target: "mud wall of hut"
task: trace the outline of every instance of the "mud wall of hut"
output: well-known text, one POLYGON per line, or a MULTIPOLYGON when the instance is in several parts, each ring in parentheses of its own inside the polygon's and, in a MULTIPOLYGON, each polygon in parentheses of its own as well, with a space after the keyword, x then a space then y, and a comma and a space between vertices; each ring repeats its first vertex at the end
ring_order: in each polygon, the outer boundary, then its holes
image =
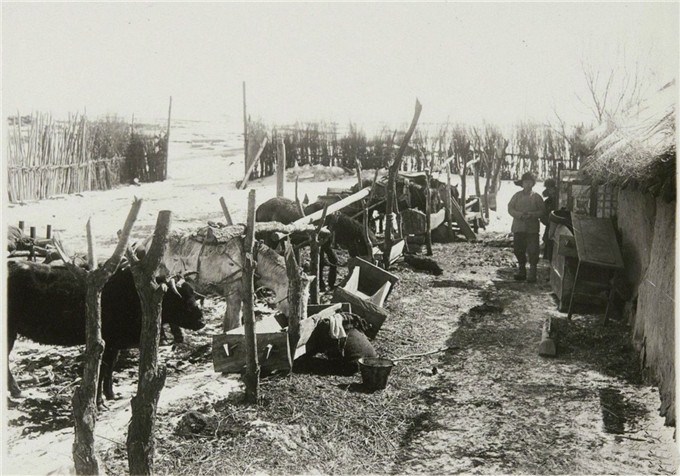
POLYGON ((628 280, 632 287, 632 294, 625 307, 625 312, 633 328, 633 343, 639 353, 642 364, 659 388, 661 403, 660 414, 666 418, 666 424, 675 424, 675 388, 674 297, 675 237, 675 202, 668 203, 651 195, 629 190, 622 190, 619 195, 619 208, 618 223, 622 236, 622 247, 628 280))

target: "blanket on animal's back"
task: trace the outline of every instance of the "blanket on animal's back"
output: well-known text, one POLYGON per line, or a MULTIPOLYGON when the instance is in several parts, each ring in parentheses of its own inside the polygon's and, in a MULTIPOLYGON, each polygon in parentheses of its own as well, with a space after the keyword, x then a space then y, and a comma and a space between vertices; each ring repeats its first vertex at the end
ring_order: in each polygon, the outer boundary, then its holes
MULTIPOLYGON (((205 226, 193 232, 174 231, 169 234, 168 249, 164 256, 161 266, 161 275, 187 274, 193 272, 199 273, 193 282, 198 292, 223 294, 227 283, 239 280, 242 269, 243 238, 245 226, 241 224, 221 227, 205 226)), ((257 270, 262 282, 269 280, 278 283, 275 288, 287 286, 284 259, 264 245, 258 245, 257 270)), ((299 226, 285 226, 278 223, 256 223, 256 237, 279 230, 283 231, 300 230, 299 226)), ((313 230, 311 224, 308 229, 313 230)))
POLYGON ((223 293, 225 280, 241 271, 242 237, 245 229, 245 225, 234 225, 221 228, 206 226, 190 233, 178 231, 172 231, 169 236, 168 243, 168 249, 164 256, 160 269, 162 275, 184 274, 194 272, 199 273, 194 283, 200 292, 223 293))

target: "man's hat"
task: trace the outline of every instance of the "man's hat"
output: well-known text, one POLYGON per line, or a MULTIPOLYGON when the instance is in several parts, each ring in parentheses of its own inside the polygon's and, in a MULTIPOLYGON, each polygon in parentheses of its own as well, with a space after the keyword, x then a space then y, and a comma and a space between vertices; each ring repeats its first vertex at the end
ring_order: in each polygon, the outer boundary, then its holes
POLYGON ((523 181, 526 180, 531 180, 535 185, 536 181, 536 180, 533 174, 529 172, 527 172, 523 174, 519 180, 514 181, 515 185, 519 186, 523 186, 523 181))
POLYGON ((548 179, 544 181, 544 187, 547 188, 554 188, 556 187, 556 183, 554 179, 548 179))

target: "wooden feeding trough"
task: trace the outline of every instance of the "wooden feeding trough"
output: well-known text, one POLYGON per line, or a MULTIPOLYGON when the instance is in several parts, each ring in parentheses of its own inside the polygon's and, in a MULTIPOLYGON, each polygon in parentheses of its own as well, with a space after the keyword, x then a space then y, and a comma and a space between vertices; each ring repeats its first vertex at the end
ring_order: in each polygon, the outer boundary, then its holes
MULTIPOLYGON (((282 315, 275 317, 269 316, 255 323, 255 332, 257 341, 258 357, 258 362, 263 373, 270 374, 277 372, 288 373, 292 370, 293 361, 306 353, 306 344, 319 321, 340 312, 351 312, 351 305, 347 303, 334 303, 321 305, 311 305, 307 306, 308 317, 300 321, 300 336, 295 349, 291 352, 287 329, 287 318, 282 315)), ((234 373, 241 373, 245 370, 246 360, 244 337, 246 329, 242 326, 223 334, 213 335, 212 345, 213 363, 215 372, 234 373)))
MULTIPOLYGON (((403 255, 403 252, 406 245, 406 240, 400 239, 393 244, 390 250, 389 261, 391 265, 393 263, 403 255)), ((378 246, 373 246, 373 256, 378 262, 382 262, 382 257, 384 253, 384 250, 378 246)))
MULTIPOLYGON (((262 372, 268 374, 276 372, 290 373, 292 366, 292 357, 287 333, 273 316, 269 316, 255 323, 255 329, 257 344, 258 361, 262 372)), ((245 335, 245 328, 241 326, 224 334, 213 335, 212 344, 213 365, 216 372, 231 373, 243 373, 246 366, 245 335)))
MULTIPOLYGON (((348 262, 349 273, 342 285, 334 290, 332 302, 346 302, 351 304, 352 312, 365 319, 369 327, 366 333, 367 337, 374 338, 387 317, 387 313, 383 308, 385 301, 399 278, 393 274, 360 258, 351 258, 348 262)), ((402 239, 402 249, 404 243, 402 239)))

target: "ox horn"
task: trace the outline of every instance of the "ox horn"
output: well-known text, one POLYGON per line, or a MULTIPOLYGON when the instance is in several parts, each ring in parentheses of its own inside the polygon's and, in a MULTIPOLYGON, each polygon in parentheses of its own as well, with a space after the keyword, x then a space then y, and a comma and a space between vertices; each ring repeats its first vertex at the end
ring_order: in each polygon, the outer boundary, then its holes
POLYGON ((176 294, 180 297, 182 297, 177 288, 177 285, 175 281, 175 278, 170 278, 167 283, 169 288, 176 294))

